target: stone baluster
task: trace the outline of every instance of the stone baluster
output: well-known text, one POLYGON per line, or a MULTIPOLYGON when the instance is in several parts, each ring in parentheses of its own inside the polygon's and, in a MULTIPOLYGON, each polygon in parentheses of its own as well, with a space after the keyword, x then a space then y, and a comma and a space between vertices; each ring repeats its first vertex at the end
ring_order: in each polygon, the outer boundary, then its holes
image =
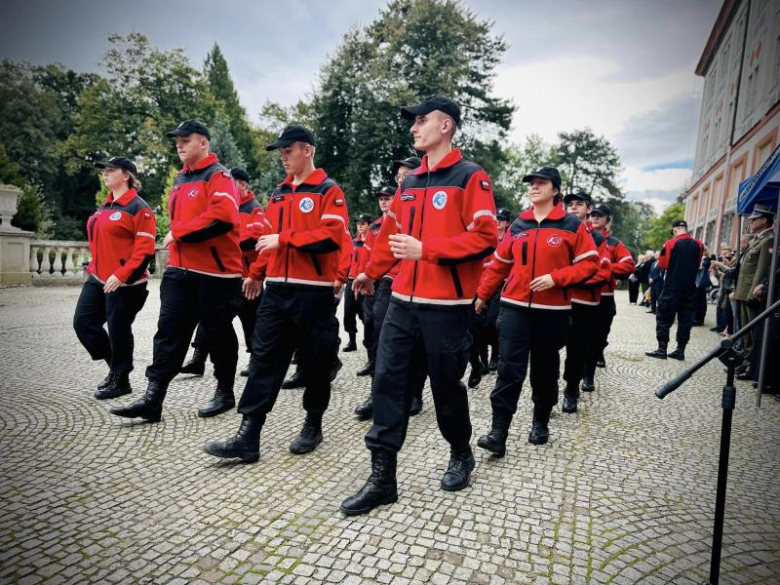
POLYGON ((52 276, 62 278, 63 276, 62 267, 63 269, 62 255, 62 251, 63 251, 61 247, 56 247, 55 251, 52 276))
POLYGON ((37 254, 39 249, 36 245, 31 245, 30 250, 30 271, 33 278, 37 278, 41 275, 38 274, 39 263, 38 261, 37 254))
POLYGON ((64 268, 65 272, 64 276, 68 278, 73 278, 75 275, 74 267, 73 258, 74 253, 76 253, 78 249, 73 247, 67 247, 65 250, 66 253, 65 258, 65 263, 64 268))
POLYGON ((51 268, 52 268, 50 260, 51 246, 43 246, 43 254, 40 268, 41 272, 40 276, 43 278, 49 278, 51 275, 51 268))
POLYGON ((83 279, 84 275, 84 268, 83 263, 86 257, 88 249, 82 246, 77 249, 77 258, 76 273, 79 279, 83 279))

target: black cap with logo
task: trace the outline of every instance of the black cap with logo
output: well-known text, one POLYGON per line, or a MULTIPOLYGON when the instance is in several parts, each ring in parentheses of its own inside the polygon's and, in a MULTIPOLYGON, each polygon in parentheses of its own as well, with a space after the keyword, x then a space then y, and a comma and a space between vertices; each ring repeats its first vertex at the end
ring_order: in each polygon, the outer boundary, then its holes
POLYGON ((413 170, 418 168, 421 164, 421 159, 414 156, 412 156, 405 159, 399 160, 394 160, 392 163, 392 169, 393 173, 397 173, 398 169, 403 166, 413 170))
POLYGON ((607 204, 603 203, 599 203, 593 207, 590 213, 592 215, 598 215, 611 217, 612 213, 610 208, 607 204))
POLYGON ((414 120, 416 116, 425 115, 433 111, 438 110, 448 115, 454 120, 456 125, 460 126, 461 116, 461 111, 459 106, 452 100, 448 98, 440 96, 435 96, 429 98, 418 104, 401 108, 401 114, 403 118, 410 120, 414 120))
POLYGON ((134 174, 138 173, 135 165, 130 159, 123 157, 111 157, 108 161, 102 162, 95 162, 94 164, 95 168, 120 169, 134 174))
POLYGON ((188 136, 194 133, 202 135, 210 140, 210 133, 207 127, 201 122, 199 120, 191 119, 182 122, 173 130, 165 134, 169 137, 179 137, 188 136))
POLYGON ((532 179, 537 178, 545 180, 550 180, 555 188, 560 189, 561 185, 561 177, 557 168, 553 167, 540 167, 538 170, 523 177, 523 182, 530 182, 532 179))
POLYGON ((394 197, 396 189, 390 186, 384 186, 379 189, 375 194, 379 197, 394 197))
POLYGON ((499 220, 506 221, 510 221, 511 217, 511 213, 509 209, 505 208, 501 208, 497 210, 496 218, 499 220))
POLYGON ((233 168, 230 172, 232 177, 236 180, 240 180, 248 183, 251 180, 246 170, 239 168, 233 168))
POLYGON ((372 217, 368 214, 364 213, 362 213, 357 216, 356 222, 372 223, 372 217))
POLYGON ((688 223, 684 220, 676 220, 676 221, 672 223, 672 228, 678 227, 682 227, 686 229, 688 228, 688 223))
POLYGON ((301 142, 316 146, 313 133, 305 127, 298 125, 290 125, 285 127, 274 142, 266 147, 267 152, 281 148, 285 148, 296 142, 301 142))
POLYGON ((587 205, 592 206, 593 202, 590 194, 582 190, 578 190, 578 191, 566 194, 563 199, 564 203, 568 205, 571 201, 578 200, 585 202, 587 205))

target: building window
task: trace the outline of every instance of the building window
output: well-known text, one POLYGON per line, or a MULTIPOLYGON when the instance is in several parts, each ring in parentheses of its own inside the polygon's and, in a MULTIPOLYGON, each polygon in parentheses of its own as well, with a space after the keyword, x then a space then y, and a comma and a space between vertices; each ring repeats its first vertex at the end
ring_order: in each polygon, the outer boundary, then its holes
POLYGON ((716 220, 711 220, 713 221, 708 222, 706 231, 705 246, 712 252, 714 249, 715 228, 716 220))
POLYGON ((735 216, 734 212, 724 213, 722 218, 720 230, 720 240, 722 245, 731 246, 734 230, 734 222, 735 216))

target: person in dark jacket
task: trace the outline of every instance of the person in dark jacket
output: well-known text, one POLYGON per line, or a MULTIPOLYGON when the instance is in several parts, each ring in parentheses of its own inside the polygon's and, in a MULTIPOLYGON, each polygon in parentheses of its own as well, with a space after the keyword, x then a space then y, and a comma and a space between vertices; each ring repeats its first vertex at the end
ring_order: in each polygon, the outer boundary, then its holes
POLYGON ((651 287, 650 300, 650 309, 646 312, 653 314, 657 314, 657 304, 663 290, 664 282, 663 278, 664 274, 659 262, 660 251, 654 255, 652 264, 648 274, 648 281, 651 287))
POLYGON ((665 271, 664 288, 658 303, 656 323, 656 335, 659 348, 650 352, 645 352, 647 356, 660 359, 670 358, 684 361, 684 350, 689 340, 691 328, 695 314, 696 286, 696 278, 702 258, 704 248, 701 242, 688 235, 687 224, 684 220, 678 220, 672 224, 673 238, 665 243, 659 257, 659 267, 665 271), (678 320, 677 337, 677 347, 674 352, 667 354, 670 329, 676 316, 678 320))
POLYGON ((628 282, 629 304, 637 305, 638 298, 639 296, 641 273, 645 264, 645 256, 640 254, 637 259, 637 262, 633 274, 629 275, 628 282))

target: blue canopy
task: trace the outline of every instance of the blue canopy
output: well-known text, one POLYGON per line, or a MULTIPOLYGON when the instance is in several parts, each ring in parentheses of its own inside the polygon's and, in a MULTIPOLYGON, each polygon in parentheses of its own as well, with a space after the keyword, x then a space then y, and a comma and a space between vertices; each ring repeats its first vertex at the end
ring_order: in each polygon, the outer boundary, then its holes
POLYGON ((777 147, 761 167, 759 171, 740 184, 737 206, 737 210, 740 215, 751 213, 756 203, 768 206, 776 210, 778 205, 778 199, 780 195, 780 146, 777 147))

